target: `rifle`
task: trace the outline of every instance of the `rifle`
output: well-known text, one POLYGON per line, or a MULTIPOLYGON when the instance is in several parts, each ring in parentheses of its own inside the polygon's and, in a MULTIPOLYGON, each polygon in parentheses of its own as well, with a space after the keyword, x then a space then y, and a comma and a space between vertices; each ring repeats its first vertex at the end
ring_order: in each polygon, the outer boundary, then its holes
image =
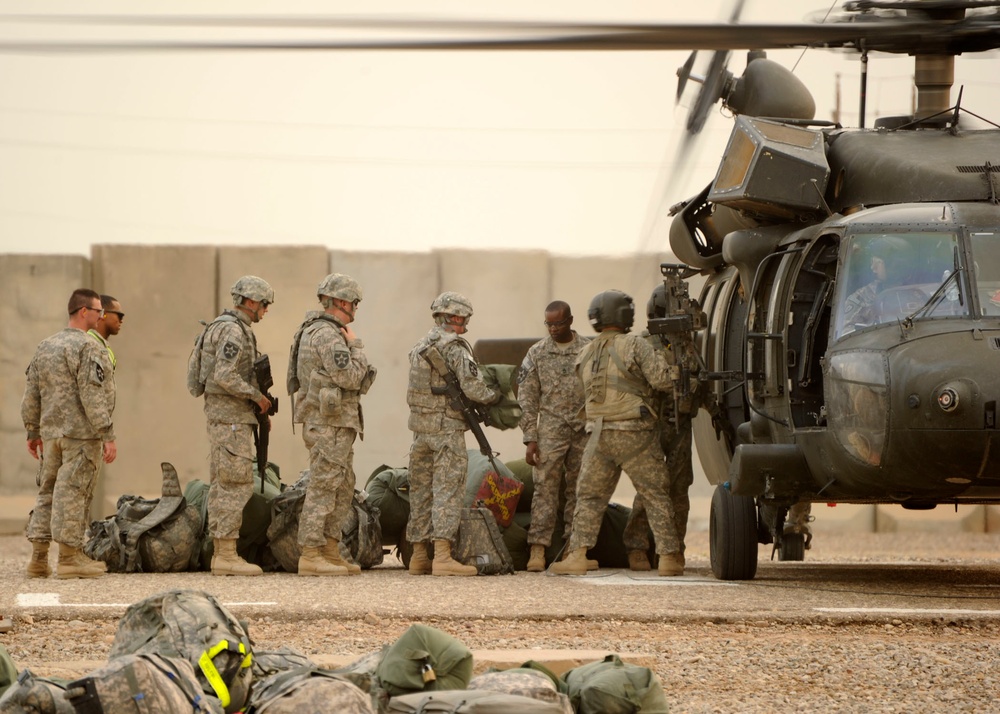
POLYGON ((445 380, 445 385, 441 387, 431 387, 432 394, 447 395, 451 407, 462 414, 467 425, 475 437, 480 447, 480 452, 487 457, 494 470, 498 475, 502 473, 499 469, 494 459, 496 454, 489 443, 480 423, 490 425, 489 413, 485 406, 474 402, 467 397, 462 390, 457 378, 448 367, 443 357, 436 347, 432 345, 424 350, 421 355, 431 366, 434 371, 445 380))
POLYGON ((273 381, 268 354, 262 354, 254 363, 254 372, 258 385, 259 390, 271 401, 271 407, 267 412, 263 412, 257 403, 253 404, 258 423, 255 435, 256 458, 261 486, 261 491, 263 495, 269 445, 269 417, 278 413, 278 399, 270 394, 269 390, 273 385, 273 381))

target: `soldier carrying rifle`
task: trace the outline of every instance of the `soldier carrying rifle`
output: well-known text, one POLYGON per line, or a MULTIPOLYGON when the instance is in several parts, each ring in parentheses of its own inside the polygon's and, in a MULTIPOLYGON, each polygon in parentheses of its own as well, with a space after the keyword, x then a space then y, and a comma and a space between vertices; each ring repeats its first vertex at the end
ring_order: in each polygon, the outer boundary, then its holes
POLYGON ((488 406, 503 398, 485 384, 468 342, 462 338, 473 312, 471 301, 456 292, 444 292, 433 301, 431 309, 436 325, 411 349, 407 401, 410 407, 409 427, 415 436, 410 451, 409 468, 411 513, 407 528, 407 539, 414 545, 408 572, 413 575, 469 576, 478 574, 475 567, 463 565, 452 558, 451 551, 458 533, 468 460, 463 433, 473 424, 479 425, 477 416, 467 418, 469 401, 488 406), (427 546, 432 539, 434 543, 434 559, 430 560, 427 546), (455 386, 459 387, 462 399, 456 399, 455 386))

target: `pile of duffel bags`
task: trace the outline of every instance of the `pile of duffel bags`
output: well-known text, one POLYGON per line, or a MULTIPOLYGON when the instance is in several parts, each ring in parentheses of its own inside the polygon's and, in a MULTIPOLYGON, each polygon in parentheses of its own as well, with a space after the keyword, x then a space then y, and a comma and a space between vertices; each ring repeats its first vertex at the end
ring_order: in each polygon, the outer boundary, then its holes
POLYGON ((202 712, 213 714, 290 714, 302 712, 334 712, 340 714, 441 712, 543 714, 665 714, 668 710, 661 683, 653 670, 624 662, 613 653, 603 660, 576 667, 558 677, 541 664, 530 660, 519 667, 503 671, 489 670, 474 677, 473 653, 457 639, 432 627, 415 623, 392 644, 338 669, 321 669, 305 655, 288 648, 254 652, 247 629, 211 594, 192 590, 174 590, 154 595, 130 606, 121 618, 105 665, 74 681, 36 677, 28 670, 18 672, 6 651, 0 646, 0 714, 80 714, 144 712, 163 714, 202 712))

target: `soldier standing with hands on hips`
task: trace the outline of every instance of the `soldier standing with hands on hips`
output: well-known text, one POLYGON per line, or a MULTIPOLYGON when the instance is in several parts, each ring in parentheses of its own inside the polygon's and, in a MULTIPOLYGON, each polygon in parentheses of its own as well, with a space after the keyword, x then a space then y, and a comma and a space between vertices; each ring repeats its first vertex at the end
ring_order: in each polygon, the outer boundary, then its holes
POLYGON ((361 567, 341 557, 339 545, 352 502, 356 479, 353 469, 353 446, 357 435, 363 436, 363 419, 359 397, 369 391, 377 372, 369 365, 362 342, 350 327, 362 298, 362 288, 351 276, 333 273, 325 277, 317 287, 317 296, 324 310, 309 312, 293 338, 288 369, 288 390, 293 402, 293 423, 303 424, 303 439, 310 456, 310 473, 298 529, 298 543, 301 549, 297 574, 307 576, 360 575, 361 567))
POLYGON ((39 344, 26 372, 27 382, 21 405, 22 420, 27 433, 27 449, 39 461, 38 492, 26 531, 27 537, 32 544, 32 555, 26 572, 29 578, 48 577, 51 573, 48 561, 50 543, 53 539, 59 547, 57 578, 95 578, 106 573, 105 563, 89 559, 82 551, 93 493, 102 460, 106 463, 114 462, 117 454, 112 418, 116 396, 111 363, 104 347, 88 335, 104 314, 99 294, 88 288, 73 291, 68 304, 69 320, 67 327, 39 344))
POLYGON ((444 292, 432 302, 431 309, 436 325, 411 349, 407 402, 410 407, 409 427, 413 434, 409 460, 410 502, 411 511, 406 536, 414 546, 408 569, 411 575, 472 576, 478 573, 474 566, 461 564, 453 559, 451 553, 460 525, 463 493, 467 475, 468 459, 464 436, 468 426, 463 415, 451 405, 445 392, 447 375, 457 380, 465 397, 482 404, 494 404, 503 397, 485 385, 468 342, 462 338, 473 312, 471 301, 457 292, 444 292), (428 542, 434 538, 434 560, 429 559, 428 542))
MULTIPOLYGON (((203 392, 210 451, 210 486, 208 496, 208 528, 213 540, 214 550, 211 565, 212 575, 262 575, 262 569, 239 556, 236 549, 244 508, 251 496, 253 487, 254 439, 253 429, 259 423, 255 408, 265 415, 271 413, 272 401, 260 390, 255 373, 255 363, 258 359, 257 344, 251 325, 261 320, 274 300, 274 290, 260 277, 248 275, 240 278, 231 288, 234 308, 225 310, 208 325, 197 342, 189 364, 188 385, 195 397, 203 392)), ((270 419, 266 416, 259 428, 270 428, 270 419)), ((267 464, 258 464, 262 472, 267 464)))

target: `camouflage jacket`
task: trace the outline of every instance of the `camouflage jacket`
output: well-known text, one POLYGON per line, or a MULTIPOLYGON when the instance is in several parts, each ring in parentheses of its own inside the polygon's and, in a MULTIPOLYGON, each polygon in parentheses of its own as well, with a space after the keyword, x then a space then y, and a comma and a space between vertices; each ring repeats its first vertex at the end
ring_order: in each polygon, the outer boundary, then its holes
POLYGON ((46 440, 65 437, 91 440, 114 441, 113 418, 116 394, 111 365, 106 350, 82 330, 68 327, 40 343, 26 371, 27 382, 21 405, 22 420, 29 439, 40 439, 46 440))
POLYGON ((231 319, 217 319, 211 323, 206 331, 202 348, 202 372, 205 376, 205 413, 209 422, 257 424, 257 419, 253 406, 263 395, 257 386, 254 371, 254 363, 258 356, 256 342, 252 331, 250 318, 241 310, 225 310, 222 315, 231 319))
POLYGON ((352 428, 363 433, 363 419, 359 397, 366 392, 374 380, 375 370, 369 364, 360 338, 348 342, 341 330, 342 324, 322 311, 310 311, 294 337, 291 353, 295 360, 295 381, 300 384, 292 417, 294 423, 305 423, 352 428))
POLYGON ((577 432, 585 426, 581 413, 584 405, 584 396, 582 384, 575 370, 575 362, 578 355, 591 338, 580 336, 573 330, 573 340, 562 346, 549 336, 534 344, 527 352, 518 372, 518 400, 523 412, 520 423, 525 444, 538 441, 539 432, 546 433, 564 431, 577 432))
POLYGON ((438 433, 468 429, 463 415, 452 407, 446 394, 433 394, 432 389, 445 387, 445 379, 434 370, 422 353, 427 349, 435 346, 442 356, 449 370, 457 379, 462 391, 470 399, 481 404, 493 404, 499 396, 485 384, 468 341, 436 324, 409 352, 410 363, 407 402, 410 408, 409 429, 417 433, 438 433))

